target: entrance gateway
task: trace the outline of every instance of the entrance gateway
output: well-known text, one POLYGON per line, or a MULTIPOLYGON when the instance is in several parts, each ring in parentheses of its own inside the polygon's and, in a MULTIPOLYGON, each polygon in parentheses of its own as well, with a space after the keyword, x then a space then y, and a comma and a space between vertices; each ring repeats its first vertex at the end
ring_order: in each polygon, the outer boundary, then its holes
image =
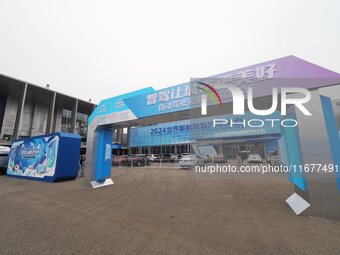
MULTIPOLYGON (((215 144, 218 150, 231 155, 235 155, 239 141, 263 150, 278 147, 281 159, 285 165, 300 170, 288 172, 288 179, 294 184, 295 193, 286 201, 297 214, 318 216, 333 219, 340 219, 340 172, 336 170, 340 165, 339 117, 335 113, 334 97, 327 95, 325 88, 337 90, 340 98, 340 74, 334 72, 293 56, 289 56, 220 74, 159 90, 149 87, 122 95, 102 100, 89 119, 87 142, 87 153, 84 186, 96 188, 113 184, 111 173, 113 131, 119 127, 117 133, 121 132, 121 127, 127 127, 131 147, 144 146, 143 151, 152 146, 165 146, 188 145, 196 151, 199 146, 215 144), (304 105, 312 115, 307 116, 293 105, 287 108, 287 116, 281 116, 280 109, 273 113, 277 119, 294 119, 299 124, 295 127, 284 127, 280 125, 265 128, 243 127, 224 130, 210 128, 211 118, 230 119, 248 119, 252 117, 259 119, 269 117, 253 115, 246 109, 245 116, 232 115, 232 101, 230 93, 217 89, 221 82, 233 84, 244 91, 252 87, 255 108, 270 109, 270 98, 273 88, 291 87, 308 89, 312 97, 304 105), (220 105, 210 92, 207 102, 207 116, 202 116, 200 105, 201 94, 209 91, 197 88, 203 82, 208 84, 218 92, 220 105), (312 164, 319 164, 323 166, 334 166, 334 170, 327 172, 311 171, 312 164), (161 136, 158 132, 164 132, 161 136), (221 141, 217 146, 217 141, 221 141)), ((292 93, 286 96, 290 98, 298 98, 302 95, 292 93)))

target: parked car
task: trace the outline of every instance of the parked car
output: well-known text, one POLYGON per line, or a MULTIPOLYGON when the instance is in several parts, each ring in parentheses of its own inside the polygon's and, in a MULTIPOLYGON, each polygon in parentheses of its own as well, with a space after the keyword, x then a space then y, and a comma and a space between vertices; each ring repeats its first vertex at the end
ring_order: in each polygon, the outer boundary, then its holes
POLYGON ((1 146, 0 147, 0 173, 2 174, 6 174, 7 167, 9 154, 10 150, 10 148, 9 147, 1 146))
POLYGON ((143 166, 150 165, 150 162, 146 156, 138 155, 130 155, 128 158, 128 162, 127 166, 132 166, 132 167, 136 166, 140 167, 138 166, 143 166))
POLYGON ((270 164, 272 160, 273 159, 275 158, 276 160, 278 156, 279 158, 279 154, 278 151, 271 151, 267 153, 266 158, 267 162, 270 164))
POLYGON ((258 154, 249 154, 248 159, 247 158, 248 163, 262 163, 262 159, 263 160, 261 156, 258 154))
POLYGON ((196 166, 203 166, 204 164, 204 162, 202 158, 196 155, 192 154, 188 155, 184 155, 179 161, 178 167, 179 166, 181 168, 192 168, 196 166))
POLYGON ((159 158, 157 154, 148 154, 146 157, 150 160, 148 161, 154 162, 159 161, 159 158))
POLYGON ((190 153, 180 153, 178 154, 171 154, 170 161, 171 162, 178 162, 181 158, 185 156, 190 155, 190 153))
POLYGON ((201 155, 199 156, 203 159, 204 163, 211 163, 212 161, 212 157, 211 157, 208 155, 201 155))
POLYGON ((170 162, 177 162, 184 156, 181 154, 171 154, 170 158, 170 162))
POLYGON ((189 153, 180 153, 180 155, 179 153, 180 157, 187 156, 188 155, 192 155, 189 153))
POLYGON ((128 160, 128 156, 126 155, 121 155, 123 156, 119 156, 113 157, 112 161, 112 165, 115 166, 127 166, 129 162, 128 160))
POLYGON ((170 162, 171 160, 171 154, 167 153, 163 153, 165 154, 160 154, 159 156, 161 161, 164 162, 170 162))
POLYGON ((146 157, 148 155, 144 154, 135 154, 135 156, 140 157, 146 157))
POLYGON ((225 163, 226 161, 223 154, 217 154, 213 156, 213 162, 216 163, 225 163))
POLYGON ((275 156, 271 156, 271 159, 269 164, 273 166, 278 166, 282 164, 281 159, 279 155, 275 156))
POLYGON ((170 158, 170 162, 176 162, 182 157, 181 154, 171 154, 170 158))
POLYGON ((139 154, 135 155, 123 155, 114 157, 112 161, 112 165, 115 166, 125 166, 130 167, 150 165, 150 161, 146 155, 142 154, 139 154))
POLYGON ((136 164, 139 165, 144 165, 144 166, 152 164, 151 163, 151 162, 146 155, 144 155, 138 154, 140 155, 135 155, 141 160, 141 164, 136 164))

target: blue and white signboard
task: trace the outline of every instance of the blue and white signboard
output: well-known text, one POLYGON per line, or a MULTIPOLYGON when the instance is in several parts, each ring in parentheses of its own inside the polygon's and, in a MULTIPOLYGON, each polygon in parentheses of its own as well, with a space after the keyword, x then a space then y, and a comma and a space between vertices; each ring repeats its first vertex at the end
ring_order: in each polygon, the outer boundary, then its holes
POLYGON ((129 97, 135 98, 139 96, 139 95, 144 96, 148 93, 152 93, 155 91, 152 87, 149 87, 142 89, 128 93, 110 98, 102 100, 100 103, 93 112, 89 118, 88 122, 91 123, 95 117, 103 116, 108 115, 114 113, 123 112, 127 110, 129 110, 129 108, 125 102, 129 97))
POLYGON ((125 103, 134 114, 138 118, 156 115, 191 109, 190 108, 190 83, 186 83, 174 86, 164 89, 153 91, 149 93, 128 98, 123 100, 125 103))
POLYGON ((164 123, 156 125, 143 127, 131 128, 130 133, 130 146, 133 147, 142 146, 165 145, 185 143, 190 143, 190 120, 185 120, 181 121, 174 122, 164 123))
POLYGON ((112 145, 112 149, 114 149, 118 150, 122 149, 122 144, 114 143, 112 145))
POLYGON ((277 112, 269 116, 259 116, 248 112, 242 116, 238 116, 230 114, 226 115, 212 116, 201 118, 159 124, 150 126, 131 128, 130 133, 130 146, 135 147, 144 146, 165 145, 191 143, 194 140, 220 138, 226 139, 230 138, 241 137, 278 134, 280 133, 280 126, 278 125, 273 126, 269 123, 264 121, 265 118, 280 119, 280 114, 277 112), (242 123, 255 118, 259 120, 263 120, 264 125, 261 127, 254 127, 238 124, 231 126, 231 119, 233 123, 242 123), (224 119, 229 121, 230 123, 225 125, 219 125, 213 126, 214 119, 224 119))

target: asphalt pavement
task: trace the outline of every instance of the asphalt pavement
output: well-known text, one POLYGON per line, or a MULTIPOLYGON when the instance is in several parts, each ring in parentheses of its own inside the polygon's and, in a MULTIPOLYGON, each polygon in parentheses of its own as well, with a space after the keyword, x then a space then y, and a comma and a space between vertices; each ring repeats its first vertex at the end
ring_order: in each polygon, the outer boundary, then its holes
POLYGON ((115 185, 95 190, 81 188, 82 179, 52 184, 0 176, 0 254, 160 254, 309 254, 340 254, 340 222, 321 219, 312 217, 296 216, 284 201, 293 193, 293 186, 283 174, 270 174, 266 175, 254 174, 194 174, 193 171, 170 168, 156 169, 143 168, 113 168, 112 174, 115 185))

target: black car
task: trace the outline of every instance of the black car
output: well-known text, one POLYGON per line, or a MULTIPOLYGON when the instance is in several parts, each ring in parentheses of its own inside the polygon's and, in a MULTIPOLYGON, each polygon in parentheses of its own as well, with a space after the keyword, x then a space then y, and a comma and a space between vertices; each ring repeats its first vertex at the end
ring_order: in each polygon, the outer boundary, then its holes
POLYGON ((10 148, 8 147, 0 146, 0 174, 6 174, 7 167, 9 154, 10 150, 10 148))
POLYGON ((170 162, 171 160, 171 154, 169 153, 163 153, 165 154, 160 154, 159 157, 161 162, 170 162))

